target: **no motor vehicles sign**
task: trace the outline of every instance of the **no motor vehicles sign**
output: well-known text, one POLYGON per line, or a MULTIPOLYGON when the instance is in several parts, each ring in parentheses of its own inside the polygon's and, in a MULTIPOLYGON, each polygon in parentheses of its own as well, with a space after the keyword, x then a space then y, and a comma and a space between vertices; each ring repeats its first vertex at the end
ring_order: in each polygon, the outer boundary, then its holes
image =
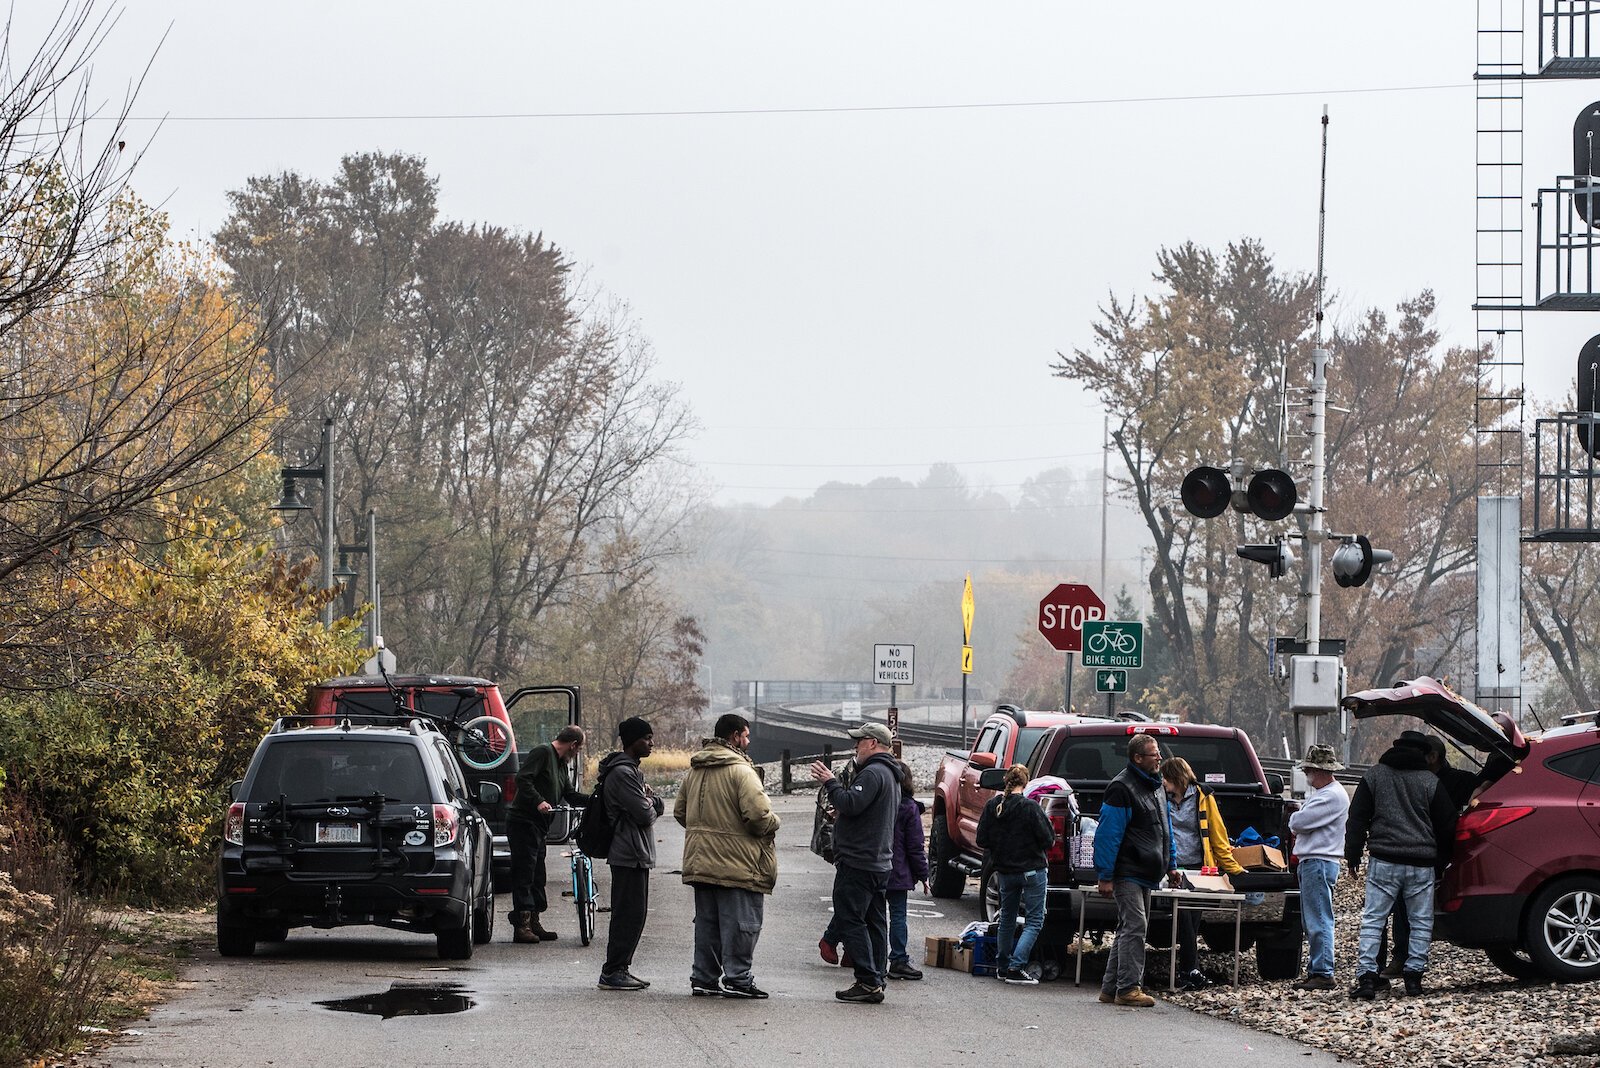
POLYGON ((914 685, 914 646, 903 644, 875 644, 873 653, 874 683, 881 685, 914 685))

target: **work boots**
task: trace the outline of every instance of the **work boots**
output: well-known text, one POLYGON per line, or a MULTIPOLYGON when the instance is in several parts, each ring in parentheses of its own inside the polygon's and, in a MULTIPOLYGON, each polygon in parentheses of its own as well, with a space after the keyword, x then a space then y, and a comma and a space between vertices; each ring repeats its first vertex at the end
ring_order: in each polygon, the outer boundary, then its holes
POLYGON ((513 912, 510 917, 514 927, 513 942, 520 944, 537 944, 542 940, 535 926, 537 917, 533 912, 513 912))

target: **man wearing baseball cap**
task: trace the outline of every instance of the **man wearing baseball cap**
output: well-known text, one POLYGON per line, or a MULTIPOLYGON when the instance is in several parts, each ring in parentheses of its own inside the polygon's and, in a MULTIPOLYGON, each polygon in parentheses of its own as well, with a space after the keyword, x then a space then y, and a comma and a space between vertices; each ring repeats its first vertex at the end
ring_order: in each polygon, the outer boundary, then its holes
POLYGON ((835 920, 854 968, 855 981, 849 988, 836 992, 836 998, 845 1002, 874 1004, 883 1002, 888 962, 887 885, 892 868, 894 822, 901 798, 900 773, 892 752, 892 736, 884 724, 866 723, 847 732, 855 742, 856 773, 847 788, 839 782, 825 764, 816 761, 811 767, 812 775, 824 785, 829 803, 837 813, 834 835, 835 876, 832 899, 835 920))
POLYGON ((1295 985, 1297 989, 1316 991, 1334 990, 1334 931, 1333 890, 1339 876, 1350 802, 1344 787, 1335 781, 1334 772, 1344 769, 1330 745, 1311 745, 1299 767, 1305 772, 1309 790, 1300 808, 1290 816, 1289 825, 1295 836, 1295 851, 1301 898, 1302 918, 1309 951, 1307 976, 1295 985))

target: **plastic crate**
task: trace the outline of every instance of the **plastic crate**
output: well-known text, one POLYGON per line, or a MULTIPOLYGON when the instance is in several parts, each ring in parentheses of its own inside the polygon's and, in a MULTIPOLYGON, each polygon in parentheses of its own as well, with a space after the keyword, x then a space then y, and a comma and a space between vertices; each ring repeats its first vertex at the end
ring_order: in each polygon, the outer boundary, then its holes
POLYGON ((972 953, 972 961, 971 974, 975 976, 995 976, 998 970, 997 960, 998 954, 996 937, 993 933, 967 938, 963 943, 972 953))

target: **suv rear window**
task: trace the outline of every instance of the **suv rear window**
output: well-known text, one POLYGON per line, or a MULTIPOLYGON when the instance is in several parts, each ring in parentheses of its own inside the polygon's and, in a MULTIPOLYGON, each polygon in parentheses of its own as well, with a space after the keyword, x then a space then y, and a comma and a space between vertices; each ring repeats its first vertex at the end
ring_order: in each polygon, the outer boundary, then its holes
MULTIPOLYGON (((1177 756, 1186 759, 1202 783, 1218 783, 1217 779, 1207 777, 1222 774, 1226 783, 1253 784, 1258 781, 1239 743, 1231 738, 1215 738, 1162 735, 1157 737, 1163 758, 1177 756)), ((1105 781, 1113 777, 1127 766, 1128 735, 1108 735, 1097 737, 1072 738, 1058 753, 1048 773, 1073 781, 1105 781)))
POLYGON ((280 741, 267 747, 249 790, 248 801, 265 802, 274 800, 281 794, 293 802, 362 798, 379 792, 391 800, 409 803, 432 803, 421 754, 410 741, 388 742, 376 739, 338 738, 280 741))

